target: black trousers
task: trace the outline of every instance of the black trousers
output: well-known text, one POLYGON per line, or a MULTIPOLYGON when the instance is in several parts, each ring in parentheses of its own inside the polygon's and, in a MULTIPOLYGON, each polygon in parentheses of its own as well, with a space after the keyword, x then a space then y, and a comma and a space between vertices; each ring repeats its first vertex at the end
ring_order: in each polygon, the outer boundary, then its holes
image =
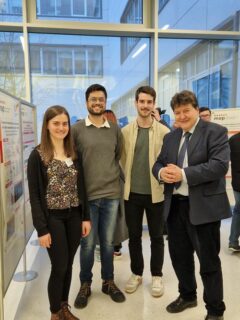
POLYGON ((196 251, 200 264, 200 273, 204 288, 204 293, 203 298, 209 315, 222 316, 225 309, 225 305, 223 301, 223 284, 221 262, 219 257, 220 247, 220 221, 199 225, 192 225, 189 219, 189 203, 188 198, 183 200, 173 196, 172 203, 169 216, 167 221, 169 246, 169 250, 173 266, 179 282, 179 288, 180 296, 186 300, 195 300, 197 284, 196 286, 194 259, 194 252, 196 251))
POLYGON ((68 297, 69 293, 72 275, 72 266, 75 254, 80 243, 81 233, 81 218, 79 208, 70 208, 72 209, 56 210, 49 210, 50 212, 48 222, 48 227, 51 235, 52 243, 51 247, 47 250, 51 261, 51 272, 48 284, 48 293, 50 305, 50 309, 52 313, 57 313, 61 307, 61 302, 68 301, 68 297))
POLYGON ((144 210, 146 211, 146 215, 151 243, 151 255, 150 268, 152 276, 162 276, 162 270, 164 255, 164 250, 163 229, 164 225, 163 214, 163 202, 153 204, 151 199, 151 195, 145 195, 133 193, 130 193, 129 200, 125 202, 125 211, 126 221, 129 233, 129 248, 131 263, 131 270, 134 274, 139 275, 143 275, 144 263, 142 248, 142 227, 144 210))

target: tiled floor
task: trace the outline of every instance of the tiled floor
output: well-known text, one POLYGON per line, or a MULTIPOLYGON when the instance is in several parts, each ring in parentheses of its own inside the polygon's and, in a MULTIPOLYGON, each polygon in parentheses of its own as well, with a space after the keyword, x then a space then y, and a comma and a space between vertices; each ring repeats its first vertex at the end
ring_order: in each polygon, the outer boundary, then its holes
MULTIPOLYGON (((200 269, 196 258, 196 264, 198 287, 198 306, 175 315, 167 313, 165 306, 178 296, 176 278, 172 268, 168 252, 168 244, 165 240, 165 255, 164 270, 165 294, 159 298, 152 298, 150 290, 151 278, 149 272, 149 242, 147 231, 144 231, 143 240, 145 263, 144 280, 142 284, 134 294, 126 294, 126 302, 119 304, 114 302, 106 295, 101 292, 100 268, 100 262, 95 262, 93 271, 94 275, 92 287, 92 294, 89 300, 89 304, 85 309, 77 310, 72 306, 72 312, 82 320, 160 320, 203 320, 206 313, 202 299, 202 284, 198 274, 200 269)), ((40 249, 32 269, 38 271, 39 275, 37 279, 27 283, 25 290, 16 315, 15 320, 41 320, 50 319, 50 315, 48 307, 48 301, 46 288, 49 274, 49 264, 48 257, 44 249, 40 249)), ((240 254, 231 254, 227 248, 230 223, 230 219, 222 222, 222 247, 221 256, 224 276, 225 300, 227 307, 224 320, 240 320, 240 254)), ((123 255, 122 260, 115 261, 115 279, 118 286, 122 289, 130 274, 127 241, 123 245, 123 255)), ((70 304, 72 305, 79 288, 79 281, 78 277, 79 267, 78 259, 79 253, 78 251, 75 259, 72 283, 70 295, 70 304)))

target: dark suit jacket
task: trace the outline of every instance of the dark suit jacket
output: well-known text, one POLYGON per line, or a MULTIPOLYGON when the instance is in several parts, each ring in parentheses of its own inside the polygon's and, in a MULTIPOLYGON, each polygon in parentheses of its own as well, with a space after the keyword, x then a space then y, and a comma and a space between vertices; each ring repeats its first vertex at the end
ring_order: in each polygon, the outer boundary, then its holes
POLYGON ((231 162, 232 182, 232 186, 234 191, 240 192, 240 133, 238 133, 234 135, 229 139, 229 141, 231 153, 230 158, 231 158, 231 162))
MULTIPOLYGON (((190 220, 193 225, 197 225, 217 221, 231 216, 230 206, 226 192, 225 179, 225 175, 228 170, 230 155, 229 145, 228 141, 226 128, 214 123, 199 120, 197 125, 189 142, 188 149, 188 167, 184 169, 186 176, 189 189, 189 200, 190 208, 189 212, 190 220)), ((182 129, 178 128, 168 134, 164 137, 163 146, 159 156, 153 167, 153 174, 158 180, 158 174, 160 169, 170 163, 176 164, 180 141, 182 136, 182 129)), ((164 213, 166 220, 169 213, 174 185, 165 183, 164 194, 165 194, 164 213)))

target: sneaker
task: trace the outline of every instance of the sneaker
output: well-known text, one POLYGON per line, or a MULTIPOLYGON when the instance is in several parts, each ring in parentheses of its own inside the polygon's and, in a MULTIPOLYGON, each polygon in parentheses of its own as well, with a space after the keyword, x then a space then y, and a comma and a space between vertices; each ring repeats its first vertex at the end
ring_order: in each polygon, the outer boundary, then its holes
POLYGON ((138 287, 142 282, 142 276, 136 275, 134 274, 133 273, 127 282, 127 283, 125 287, 125 292, 130 293, 132 293, 136 291, 138 287))
POLYGON ((125 301, 125 297, 124 295, 115 284, 113 280, 104 280, 102 284, 102 292, 108 295, 110 295, 111 299, 116 302, 120 303, 125 301))
POLYGON ((240 246, 239 245, 235 245, 229 244, 229 250, 233 252, 240 252, 240 246))
POLYGON ((91 283, 89 282, 83 282, 81 285, 79 292, 75 300, 74 305, 75 308, 79 308, 81 309, 86 307, 88 302, 88 299, 91 294, 91 283))
POLYGON ((164 286, 162 277, 158 276, 153 276, 152 279, 152 296, 155 297, 159 297, 163 295, 164 291, 164 286))
POLYGON ((114 260, 121 260, 122 259, 122 255, 121 251, 114 251, 114 260))

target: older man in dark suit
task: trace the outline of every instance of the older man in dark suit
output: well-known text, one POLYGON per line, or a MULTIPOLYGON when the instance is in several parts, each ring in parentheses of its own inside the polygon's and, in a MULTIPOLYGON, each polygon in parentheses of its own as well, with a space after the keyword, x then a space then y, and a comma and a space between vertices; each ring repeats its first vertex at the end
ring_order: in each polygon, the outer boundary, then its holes
POLYGON ((164 213, 167 221, 169 242, 169 250, 173 266, 179 282, 179 297, 167 306, 167 311, 171 313, 177 313, 197 305, 196 284, 194 262, 194 252, 196 251, 200 264, 200 272, 204 288, 203 298, 206 305, 207 313, 206 320, 222 320, 225 307, 223 300, 223 285, 221 263, 219 256, 220 248, 220 229, 221 219, 230 217, 231 213, 225 185, 225 178, 228 168, 230 154, 226 128, 213 123, 202 121, 199 117, 198 102, 195 95, 190 91, 184 90, 173 97, 170 103, 179 127, 165 136, 161 152, 153 168, 153 174, 159 181, 165 183, 165 196, 164 213))

